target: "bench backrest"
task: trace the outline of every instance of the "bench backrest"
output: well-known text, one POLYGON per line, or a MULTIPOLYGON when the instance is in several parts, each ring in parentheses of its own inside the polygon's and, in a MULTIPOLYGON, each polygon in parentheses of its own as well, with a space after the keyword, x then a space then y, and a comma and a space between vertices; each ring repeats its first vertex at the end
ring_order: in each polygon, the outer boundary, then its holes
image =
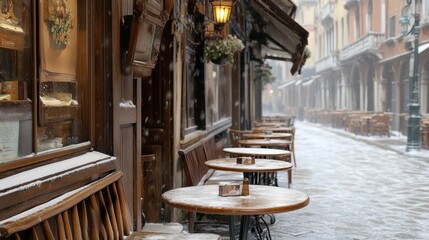
POLYGON ((179 155, 181 157, 188 186, 196 186, 204 176, 207 173, 208 169, 205 164, 206 159, 207 160, 203 145, 199 141, 196 146, 192 146, 184 150, 183 149, 179 150, 179 155))
POLYGON ((224 145, 216 143, 214 136, 209 136, 205 138, 184 149, 179 149, 179 155, 182 161, 187 182, 187 186, 195 186, 199 184, 205 179, 209 177, 211 173, 204 163, 208 160, 224 157, 223 149, 224 145))
POLYGON ((82 187, 62 195, 38 206, 0 222, 0 239, 110 239, 123 239, 131 233, 132 229, 131 217, 125 201, 124 193, 121 181, 122 172, 117 171, 82 187))
POLYGON ((204 151, 206 156, 206 160, 209 160, 221 158, 225 155, 223 151, 224 146, 221 144, 216 143, 215 139, 216 138, 212 137, 207 140, 203 142, 204 151))

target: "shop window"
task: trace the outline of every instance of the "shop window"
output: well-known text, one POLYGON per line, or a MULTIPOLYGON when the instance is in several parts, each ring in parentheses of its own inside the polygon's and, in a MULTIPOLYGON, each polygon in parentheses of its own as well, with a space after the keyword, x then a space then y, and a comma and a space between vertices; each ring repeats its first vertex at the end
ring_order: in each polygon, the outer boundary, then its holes
POLYGON ((195 103, 196 99, 195 96, 194 77, 196 73, 195 68, 195 54, 193 50, 188 47, 185 54, 184 75, 185 77, 183 83, 183 89, 186 91, 183 91, 183 103, 182 111, 184 123, 185 134, 190 132, 196 129, 195 116, 195 103))
POLYGON ((211 63, 207 63, 205 66, 205 74, 206 109, 206 123, 208 128, 213 126, 220 121, 231 116, 230 106, 231 96, 231 91, 230 93, 231 86, 230 75, 229 66, 225 65, 219 65, 211 63))
POLYGON ((394 38, 395 36, 395 27, 396 19, 395 21, 396 17, 395 16, 391 16, 390 18, 389 27, 389 36, 390 38, 394 38))
POLYGON ((0 22, 0 164, 10 161, 19 157, 27 155, 32 152, 33 120, 32 105, 35 100, 32 89, 35 76, 32 58, 33 58, 34 42, 32 28, 32 15, 33 7, 30 1, 1 1, 0 22))
POLYGON ((88 58, 87 1, 83 0, 71 1, 59 1, 49 0, 33 1, 29 0, 15 1, 2 1, 0 17, 0 164, 19 162, 22 157, 26 159, 25 163, 32 164, 31 158, 49 150, 57 150, 61 151, 64 147, 84 142, 89 140, 90 109, 84 105, 89 103, 90 91, 89 62, 88 58))
POLYGON ((39 51, 38 75, 38 94, 39 98, 38 111, 37 152, 66 146, 89 140, 84 130, 88 129, 83 120, 84 115, 83 108, 86 101, 85 97, 85 86, 89 80, 87 75, 88 69, 87 57, 88 53, 86 41, 87 37, 86 24, 84 16, 86 15, 84 1, 63 1, 43 0, 41 4, 38 21, 39 31, 38 41, 39 51))
POLYGON ((360 22, 360 11, 359 6, 357 9, 356 7, 355 18, 355 40, 356 40, 360 39, 361 35, 360 22))

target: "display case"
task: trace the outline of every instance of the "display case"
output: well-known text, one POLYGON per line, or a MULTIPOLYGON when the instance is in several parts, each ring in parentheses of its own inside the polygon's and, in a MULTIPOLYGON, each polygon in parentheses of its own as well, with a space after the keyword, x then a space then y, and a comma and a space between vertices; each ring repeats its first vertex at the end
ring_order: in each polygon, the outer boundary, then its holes
POLYGON ((83 100, 78 100, 79 96, 85 94, 84 90, 80 91, 79 87, 84 85, 85 78, 82 73, 86 73, 86 53, 87 47, 86 38, 87 34, 85 20, 82 14, 86 9, 85 1, 62 1, 44 0, 40 3, 39 26, 39 52, 41 61, 38 67, 39 71, 38 86, 38 151, 41 151, 58 148, 80 142, 83 138, 78 131, 81 121, 79 117, 83 100), (78 58, 81 60, 78 64, 78 58))
POLYGON ((39 107, 40 111, 39 116, 39 121, 41 126, 45 126, 49 124, 60 123, 67 121, 72 121, 76 116, 79 105, 77 98, 76 87, 77 83, 75 78, 65 76, 61 76, 56 79, 55 77, 51 78, 51 77, 41 79, 39 85, 39 93, 40 103, 39 107))
POLYGON ((30 12, 31 6, 29 1, 0 0, 0 134, 0 164, 31 154, 33 152, 32 143, 33 130, 32 123, 33 116, 32 107, 33 99, 31 90, 33 79, 31 56, 33 51, 32 42, 33 42, 32 33, 29 24, 31 16, 30 12))

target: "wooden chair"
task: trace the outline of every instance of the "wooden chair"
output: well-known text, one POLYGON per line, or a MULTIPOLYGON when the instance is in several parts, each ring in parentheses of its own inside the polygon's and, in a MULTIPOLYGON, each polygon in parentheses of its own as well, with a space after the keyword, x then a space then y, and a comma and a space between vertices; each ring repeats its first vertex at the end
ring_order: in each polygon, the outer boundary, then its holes
POLYGON ((232 147, 240 147, 239 141, 243 139, 243 134, 249 133, 253 132, 249 130, 238 130, 230 128, 229 127, 228 131, 230 142, 232 147))
MULTIPOLYGON (((292 137, 288 137, 284 139, 287 140, 291 142, 285 149, 286 150, 291 151, 293 157, 289 156, 289 161, 292 157, 292 162, 295 168, 296 167, 297 167, 295 151, 295 144, 294 146, 295 138, 295 127, 291 127, 286 130, 278 131, 275 132, 284 133, 290 133, 292 137)), ((252 130, 252 132, 257 133, 262 133, 267 131, 262 128, 256 128, 252 130)))
POLYGON ((381 136, 388 135, 386 136, 390 137, 390 125, 391 119, 389 115, 385 114, 376 114, 372 116, 371 120, 370 129, 371 135, 373 135, 373 136, 377 133, 381 136))
POLYGON ((352 115, 354 116, 350 116, 349 120, 349 124, 348 128, 349 132, 356 134, 360 133, 361 129, 361 120, 359 115, 352 115))

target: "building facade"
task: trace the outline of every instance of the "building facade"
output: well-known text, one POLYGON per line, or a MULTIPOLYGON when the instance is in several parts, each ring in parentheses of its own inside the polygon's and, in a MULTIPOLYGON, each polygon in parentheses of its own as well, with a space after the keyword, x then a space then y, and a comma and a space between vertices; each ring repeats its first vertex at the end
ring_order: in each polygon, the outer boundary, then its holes
MULTIPOLYGON (((314 81, 309 84, 307 90, 300 89, 293 84, 289 84, 289 92, 311 93, 304 105, 306 110, 324 111, 389 112, 392 117, 392 130, 406 134, 408 119, 408 105, 410 98, 413 61, 414 36, 411 30, 414 23, 415 1, 408 7, 407 1, 381 0, 319 0, 317 5, 315 21, 317 25, 315 35, 316 48, 312 49, 315 65, 314 81)), ((418 84, 421 113, 424 117, 428 115, 427 50, 428 46, 428 1, 422 1, 419 43, 418 49, 419 55, 419 79, 418 84)), ((298 106, 299 99, 290 99, 286 105, 298 106)), ((290 81, 297 81, 298 77, 293 77, 290 81)))
POLYGON ((180 215, 162 203, 161 194, 173 188, 185 186, 184 168, 177 152, 212 136, 221 147, 226 141, 228 128, 232 126, 240 129, 252 121, 255 97, 252 65, 255 61, 250 53, 268 44, 284 55, 286 60, 291 62, 292 73, 300 72, 305 62, 304 49, 307 44, 308 33, 294 20, 296 5, 289 0, 280 3, 270 0, 241 0, 234 4, 230 22, 214 32, 211 1, 177 0, 160 0, 146 1, 129 0, 111 1, 100 0, 88 1, 82 0, 60 1, 11 0, 1 1, 0 27, 0 222, 101 178, 113 171, 122 171, 125 198, 132 214, 133 229, 141 229, 142 221, 159 222, 180 219, 180 215), (234 63, 216 64, 210 59, 204 59, 204 47, 210 36, 215 35, 221 39, 228 34, 236 35, 244 44, 245 49, 233 55, 234 63), (252 42, 251 33, 255 26, 267 42, 259 45, 252 42))

